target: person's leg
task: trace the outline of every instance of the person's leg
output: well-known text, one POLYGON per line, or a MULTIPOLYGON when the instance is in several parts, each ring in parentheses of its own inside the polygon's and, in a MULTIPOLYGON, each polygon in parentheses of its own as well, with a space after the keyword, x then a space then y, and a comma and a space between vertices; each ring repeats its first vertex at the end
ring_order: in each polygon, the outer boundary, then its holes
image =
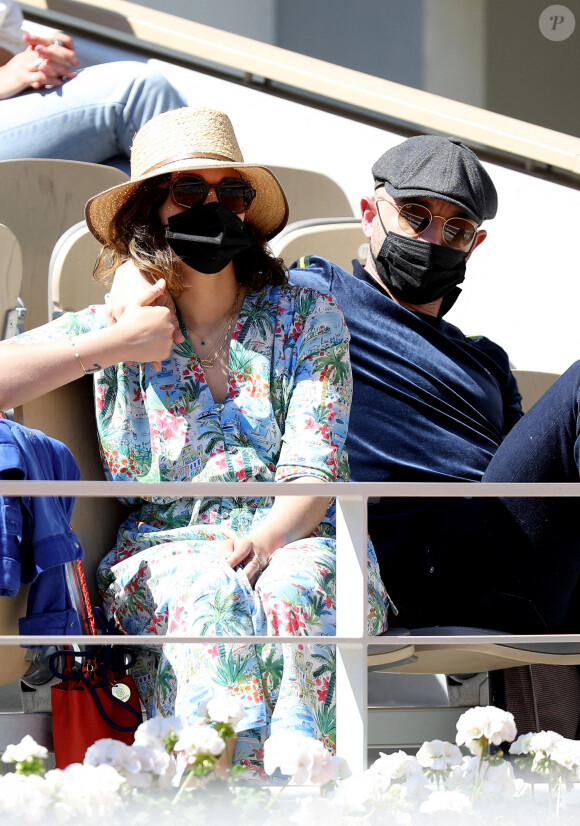
POLYGON ((135 132, 150 119, 160 113, 185 105, 182 97, 162 74, 152 69, 146 64, 130 61, 123 61, 89 67, 61 87, 44 91, 32 91, 0 102, 2 116, 0 122, 0 160, 31 157, 38 158, 53 158, 100 162, 120 154, 128 155, 135 132))
MULTIPOLYGON (((433 584, 442 596, 443 621, 475 625, 511 632, 577 631, 580 611, 577 592, 580 575, 580 532, 578 528, 578 504, 575 498, 512 498, 474 499, 449 510, 431 547, 428 563, 433 570, 433 584)), ((579 481, 580 422, 579 417, 580 365, 579 361, 560 378, 510 432, 492 459, 483 478, 483 482, 533 482, 562 483, 579 481)))

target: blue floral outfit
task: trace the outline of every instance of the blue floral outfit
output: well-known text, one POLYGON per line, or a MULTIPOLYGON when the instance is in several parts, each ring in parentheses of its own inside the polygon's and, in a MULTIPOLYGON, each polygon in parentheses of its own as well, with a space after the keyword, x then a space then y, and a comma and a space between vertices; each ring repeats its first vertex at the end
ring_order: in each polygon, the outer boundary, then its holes
MULTIPOLYGON (((229 386, 224 402, 215 402, 185 329, 185 342, 177 345, 159 373, 146 364, 117 364, 96 375, 96 412, 104 463, 108 478, 148 481, 288 481, 305 476, 340 482, 348 479, 348 463, 344 449, 352 391, 347 329, 341 312, 331 297, 303 287, 269 287, 246 295, 231 342, 229 360, 229 386)), ((268 497, 202 498, 192 497, 129 500, 133 512, 121 526, 116 547, 101 561, 98 586, 111 613, 127 633, 151 635, 331 635, 335 633, 335 508, 333 502, 313 535, 275 550, 253 589, 243 570, 233 570, 216 551, 214 541, 247 535, 268 514, 273 500, 268 497)), ((148 715, 173 713, 195 722, 200 704, 220 692, 239 696, 246 714, 238 725, 235 759, 261 772, 263 740, 276 728, 290 728, 318 738, 332 749, 335 737, 335 673, 333 649, 306 640, 296 645, 181 644, 169 641, 142 654, 135 674, 148 715)), ((93 306, 19 338, 24 340, 77 334, 105 325, 103 308, 93 306)), ((373 549, 369 544, 369 631, 380 634, 386 626, 386 598, 373 549)))

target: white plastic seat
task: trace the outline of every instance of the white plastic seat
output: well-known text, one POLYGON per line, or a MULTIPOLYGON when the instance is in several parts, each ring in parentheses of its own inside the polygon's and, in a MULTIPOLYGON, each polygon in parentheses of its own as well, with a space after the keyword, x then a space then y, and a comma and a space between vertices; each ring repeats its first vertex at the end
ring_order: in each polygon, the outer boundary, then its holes
POLYGON ((287 266, 296 260, 309 255, 316 255, 329 260, 350 271, 352 266, 352 260, 356 258, 363 263, 366 259, 368 247, 368 239, 363 235, 360 219, 351 217, 329 218, 298 221, 288 225, 269 245, 276 256, 283 258, 287 266))
POLYGON ((103 165, 76 161, 45 159, 0 160, 0 221, 10 228, 18 240, 22 250, 23 275, 20 295, 27 312, 26 325, 28 329, 47 322, 46 299, 49 260, 55 244, 64 231, 84 218, 85 202, 94 194, 127 180, 127 175, 116 168, 103 165))
POLYGON ((344 191, 339 184, 325 174, 311 170, 281 166, 269 166, 280 182, 286 194, 289 206, 289 222, 295 222, 309 219, 346 216, 353 216, 353 210, 344 191))
POLYGON ((70 227, 58 240, 51 255, 48 273, 48 317, 52 318, 68 311, 77 311, 93 304, 103 303, 107 287, 93 278, 93 268, 101 247, 89 230, 84 220, 70 227))

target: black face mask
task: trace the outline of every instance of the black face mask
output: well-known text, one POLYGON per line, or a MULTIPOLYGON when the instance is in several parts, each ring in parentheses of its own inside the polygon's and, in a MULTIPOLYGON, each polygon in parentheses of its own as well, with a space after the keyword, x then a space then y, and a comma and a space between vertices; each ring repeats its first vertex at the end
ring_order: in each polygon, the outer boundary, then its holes
POLYGON ((378 274, 385 286, 396 299, 415 305, 426 304, 444 296, 465 279, 467 253, 431 243, 388 232, 378 254, 373 256, 378 274))
POLYGON ((226 267, 238 253, 250 248, 253 243, 251 227, 230 210, 216 201, 205 204, 197 204, 192 208, 169 217, 165 234, 170 247, 182 261, 197 271, 208 274, 217 273, 226 267))

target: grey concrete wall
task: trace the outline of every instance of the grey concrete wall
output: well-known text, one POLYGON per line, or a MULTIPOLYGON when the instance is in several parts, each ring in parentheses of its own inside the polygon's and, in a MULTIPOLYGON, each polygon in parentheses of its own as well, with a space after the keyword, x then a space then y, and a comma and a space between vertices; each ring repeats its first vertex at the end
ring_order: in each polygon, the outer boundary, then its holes
POLYGON ((576 28, 569 38, 560 42, 549 41, 540 31, 538 24, 540 13, 552 3, 546 0, 488 0, 487 79, 487 108, 526 121, 538 124, 580 137, 580 0, 564 0, 563 4, 575 14, 576 28))
POLYGON ((274 43, 277 0, 135 0, 141 5, 211 26, 268 43, 274 43))
POLYGON ((303 0, 278 0, 277 33, 277 45, 334 63, 408 85, 421 88, 422 80, 422 24, 424 0, 303 0))

